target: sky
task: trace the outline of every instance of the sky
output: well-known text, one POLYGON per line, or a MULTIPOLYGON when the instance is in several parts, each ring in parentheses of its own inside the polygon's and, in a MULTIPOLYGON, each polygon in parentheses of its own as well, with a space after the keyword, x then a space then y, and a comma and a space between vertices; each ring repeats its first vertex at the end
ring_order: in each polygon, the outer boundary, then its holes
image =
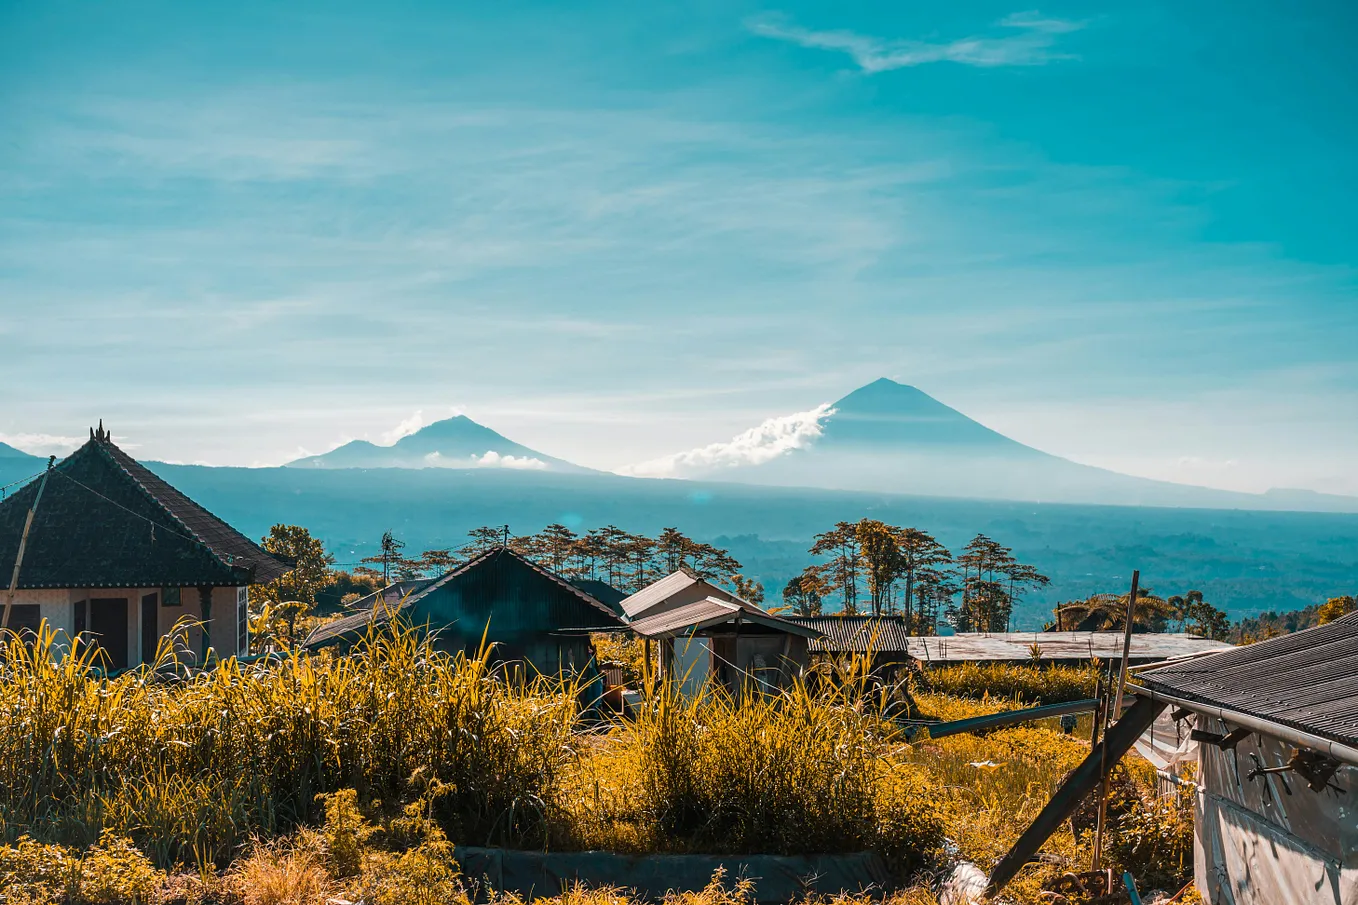
POLYGON ((36 453, 65 451, 100 417, 135 456, 170 461, 267 466, 358 438, 386 442, 422 423, 462 412, 532 448, 610 470, 730 438, 766 419, 810 410, 882 375, 916 386, 1005 434, 1049 452, 1143 476, 1249 491, 1284 486, 1358 494, 1358 119, 1352 101, 1358 9, 1343 3, 852 3, 536 4, 0 1, 0 439, 36 453))

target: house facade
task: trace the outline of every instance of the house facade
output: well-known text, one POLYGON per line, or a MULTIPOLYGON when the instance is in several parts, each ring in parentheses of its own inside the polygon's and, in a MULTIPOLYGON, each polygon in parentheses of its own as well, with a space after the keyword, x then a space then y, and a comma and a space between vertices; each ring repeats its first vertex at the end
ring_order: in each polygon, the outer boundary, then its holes
POLYGON ((498 665, 520 664, 543 674, 570 674, 585 671, 594 660, 591 633, 626 630, 625 624, 607 605, 560 576, 502 546, 496 546, 437 579, 423 583, 402 594, 383 592, 372 597, 373 606, 316 628, 305 642, 307 648, 346 647, 363 637, 370 627, 396 618, 432 632, 434 647, 449 653, 477 654, 483 643, 491 646, 490 659, 498 665))
POLYGON ((201 665, 210 657, 248 654, 247 606, 249 585, 275 580, 290 568, 117 448, 102 423, 83 446, 0 504, 0 570, 8 576, 19 563, 7 628, 18 632, 35 631, 43 620, 56 633, 58 650, 69 650, 73 637, 100 646, 102 667, 112 672, 154 661, 162 638, 172 637, 182 662, 201 665), (174 632, 177 623, 194 623, 188 630, 174 632))

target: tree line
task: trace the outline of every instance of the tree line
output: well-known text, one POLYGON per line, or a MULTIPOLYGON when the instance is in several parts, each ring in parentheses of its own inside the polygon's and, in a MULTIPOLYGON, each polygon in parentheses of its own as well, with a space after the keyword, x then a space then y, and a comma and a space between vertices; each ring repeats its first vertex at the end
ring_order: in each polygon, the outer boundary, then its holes
POLYGON ((502 545, 568 579, 597 579, 631 594, 684 566, 705 579, 729 581, 738 586, 751 584, 738 573, 742 565, 725 549, 694 540, 673 527, 663 529, 657 537, 631 533, 611 524, 579 534, 561 524, 550 524, 535 534, 514 535, 507 526, 484 526, 468 531, 468 540, 458 547, 426 550, 414 557, 405 554, 405 544, 388 532, 383 534, 377 554, 363 558, 355 572, 387 583, 441 574, 473 559, 489 549, 502 545))
POLYGON ((802 615, 821 615, 833 601, 845 615, 902 616, 912 634, 933 634, 941 617, 959 631, 1007 631, 1014 606, 1029 590, 1049 584, 1049 578, 1030 565, 1017 561, 1011 549, 980 533, 956 554, 926 531, 912 527, 904 528, 865 518, 855 522, 839 522, 832 529, 816 535, 808 552, 823 559, 805 568, 782 589, 785 606, 802 615))

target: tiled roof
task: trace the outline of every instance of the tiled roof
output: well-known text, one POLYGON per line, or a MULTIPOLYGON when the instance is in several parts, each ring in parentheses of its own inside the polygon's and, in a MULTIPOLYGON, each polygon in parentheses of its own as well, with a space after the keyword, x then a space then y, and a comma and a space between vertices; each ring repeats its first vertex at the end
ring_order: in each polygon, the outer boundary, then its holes
MULTIPOLYGON (((274 580, 290 568, 128 456, 102 431, 51 470, 32 525, 19 578, 20 588, 199 586, 233 586, 274 580)), ((0 503, 0 562, 14 563, 26 515, 40 488, 40 478, 0 503)))
POLYGON ((1147 689, 1247 714, 1351 746, 1358 746, 1358 612, 1335 622, 1204 657, 1140 671, 1134 680, 1147 689))

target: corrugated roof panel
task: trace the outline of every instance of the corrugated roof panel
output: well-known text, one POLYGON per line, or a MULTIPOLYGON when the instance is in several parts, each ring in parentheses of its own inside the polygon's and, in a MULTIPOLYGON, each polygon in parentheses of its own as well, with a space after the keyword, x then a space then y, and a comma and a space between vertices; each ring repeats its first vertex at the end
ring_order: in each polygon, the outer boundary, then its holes
POLYGON ((713 598, 706 598, 651 617, 640 619, 631 623, 630 628, 636 633, 646 637, 655 637, 674 633, 703 625, 715 619, 727 620, 741 612, 740 606, 713 598))
POLYGON ((1350 745, 1358 745, 1358 612, 1335 622, 1193 660, 1138 672, 1136 682, 1147 689, 1248 714, 1350 745))

